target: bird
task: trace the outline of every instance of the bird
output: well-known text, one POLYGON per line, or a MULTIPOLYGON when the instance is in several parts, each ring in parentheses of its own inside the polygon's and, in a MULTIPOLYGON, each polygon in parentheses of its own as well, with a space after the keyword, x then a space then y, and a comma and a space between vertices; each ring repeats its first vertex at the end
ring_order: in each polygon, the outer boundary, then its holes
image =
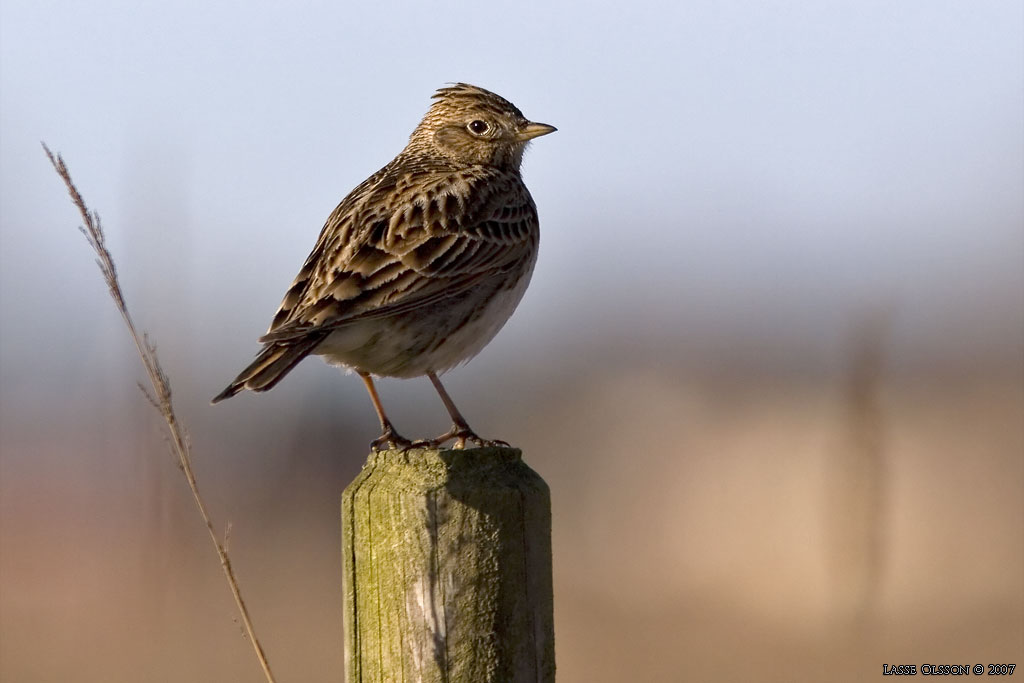
POLYGON ((437 447, 454 439, 456 449, 472 442, 481 446, 508 445, 502 441, 484 440, 471 429, 438 377, 475 356, 490 342, 514 312, 528 286, 537 258, 539 238, 538 209, 520 174, 523 155, 531 140, 558 130, 553 126, 528 120, 514 104, 493 92, 465 83, 453 83, 437 90, 427 113, 413 131, 405 148, 390 162, 351 191, 330 214, 313 249, 285 295, 267 331, 258 341, 264 345, 256 357, 212 402, 218 403, 244 390, 269 391, 308 355, 319 355, 328 363, 357 373, 365 384, 382 430, 371 448, 437 447), (452 428, 435 439, 412 441, 401 435, 385 413, 373 377, 415 378, 423 376, 430 380, 452 420, 452 428))

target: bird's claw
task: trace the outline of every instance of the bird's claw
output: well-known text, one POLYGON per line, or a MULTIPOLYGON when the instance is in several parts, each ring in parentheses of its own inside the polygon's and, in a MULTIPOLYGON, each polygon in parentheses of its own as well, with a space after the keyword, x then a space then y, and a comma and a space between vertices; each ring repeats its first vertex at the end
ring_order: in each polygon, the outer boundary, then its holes
POLYGON ((421 440, 412 443, 412 448, 437 448, 449 441, 455 439, 454 449, 464 449, 467 442, 471 442, 480 447, 511 447, 507 442, 499 440, 485 440, 474 432, 466 425, 460 425, 456 424, 447 432, 433 439, 421 440))
POLYGON ((403 452, 413 447, 415 443, 397 433, 391 426, 385 428, 381 436, 371 442, 371 448, 376 451, 391 449, 395 449, 403 452))

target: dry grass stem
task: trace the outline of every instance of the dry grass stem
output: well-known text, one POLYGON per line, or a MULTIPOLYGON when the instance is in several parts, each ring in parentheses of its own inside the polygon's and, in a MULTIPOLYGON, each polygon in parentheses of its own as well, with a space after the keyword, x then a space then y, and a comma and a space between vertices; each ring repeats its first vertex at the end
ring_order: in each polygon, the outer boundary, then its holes
POLYGON ((130 315, 120 286, 114 261, 106 246, 105 237, 98 213, 89 211, 83 198, 72 181, 68 170, 60 155, 54 155, 44 143, 43 148, 53 166, 65 185, 84 222, 80 229, 97 255, 97 262, 112 298, 127 327, 151 382, 153 394, 140 383, 140 387, 147 399, 159 412, 167 424, 171 448, 187 481, 195 502, 215 548, 247 635, 252 644, 267 681, 273 683, 274 679, 265 655, 257 637, 231 565, 226 546, 218 537, 199 491, 191 460, 191 445, 186 431, 174 412, 170 383, 160 364, 155 347, 145 334, 140 335, 130 315))

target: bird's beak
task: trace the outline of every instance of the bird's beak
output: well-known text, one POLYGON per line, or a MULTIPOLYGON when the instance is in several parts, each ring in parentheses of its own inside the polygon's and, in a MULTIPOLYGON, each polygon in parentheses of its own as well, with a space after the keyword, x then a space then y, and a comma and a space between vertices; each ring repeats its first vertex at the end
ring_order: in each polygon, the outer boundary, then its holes
POLYGON ((517 139, 524 142, 540 136, 546 135, 557 130, 554 126, 541 123, 531 122, 518 130, 517 139))

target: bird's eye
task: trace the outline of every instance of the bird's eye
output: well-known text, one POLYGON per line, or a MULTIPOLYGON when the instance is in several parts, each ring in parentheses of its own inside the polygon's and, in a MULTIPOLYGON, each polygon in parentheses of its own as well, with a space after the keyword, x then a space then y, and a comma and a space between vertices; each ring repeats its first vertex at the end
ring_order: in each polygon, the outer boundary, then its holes
POLYGON ((487 133, 490 128, 489 124, 487 122, 480 120, 475 120, 468 124, 468 128, 470 132, 476 135, 483 135, 487 133))

